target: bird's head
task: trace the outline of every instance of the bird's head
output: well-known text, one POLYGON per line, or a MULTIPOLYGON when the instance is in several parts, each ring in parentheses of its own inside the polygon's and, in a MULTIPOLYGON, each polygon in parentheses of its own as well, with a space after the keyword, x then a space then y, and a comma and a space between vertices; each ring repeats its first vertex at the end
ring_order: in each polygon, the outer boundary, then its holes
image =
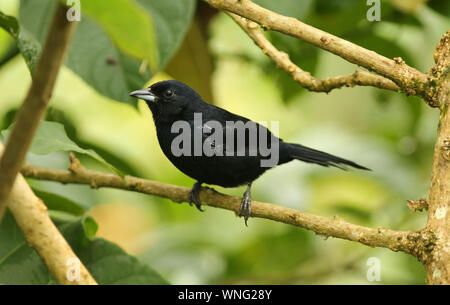
POLYGON ((129 95, 141 99, 145 101, 155 116, 173 116, 182 112, 186 107, 191 106, 195 107, 195 104, 204 102, 194 89, 185 84, 175 80, 167 80, 155 83, 148 88, 131 92, 129 95))

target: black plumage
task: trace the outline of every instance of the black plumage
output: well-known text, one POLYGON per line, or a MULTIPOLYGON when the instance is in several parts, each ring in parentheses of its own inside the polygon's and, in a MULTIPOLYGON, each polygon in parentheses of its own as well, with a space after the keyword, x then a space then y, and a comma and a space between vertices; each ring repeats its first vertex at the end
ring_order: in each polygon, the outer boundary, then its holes
POLYGON ((197 180, 189 195, 189 202, 194 204, 201 211, 198 195, 202 183, 218 185, 225 187, 233 187, 248 184, 241 206, 239 216, 244 216, 246 224, 251 212, 251 198, 250 193, 251 183, 267 170, 272 167, 297 159, 305 162, 318 164, 322 166, 332 166, 342 168, 346 166, 367 170, 368 169, 351 161, 297 144, 287 143, 276 137, 266 128, 244 117, 234 114, 216 106, 205 103, 195 91, 187 85, 173 80, 169 80, 156 83, 146 89, 134 91, 130 95, 145 100, 153 115, 160 147, 166 156, 180 171, 197 180), (173 144, 180 133, 173 130, 174 122, 185 122, 183 126, 190 126, 190 143, 185 142, 179 146, 189 152, 182 155, 175 153, 173 144), (269 153, 278 152, 276 162, 268 167, 261 167, 261 161, 270 158, 261 148, 261 140, 268 144, 269 153), (209 156, 203 154, 196 156, 195 149, 201 142, 202 148, 205 143, 216 153, 209 156), (227 124, 231 122, 255 127, 256 133, 252 133, 249 129, 232 128, 227 124), (211 134, 217 131, 221 131, 222 136, 216 141, 211 140, 211 134), (227 132, 234 135, 233 142, 227 140, 227 132), (195 119, 201 116, 202 125, 197 125, 195 119), (239 145, 239 135, 245 140, 243 145, 239 145), (194 133, 200 136, 201 140, 196 142, 194 133), (252 143, 251 138, 256 138, 252 143), (210 123, 213 120, 216 124, 210 123))

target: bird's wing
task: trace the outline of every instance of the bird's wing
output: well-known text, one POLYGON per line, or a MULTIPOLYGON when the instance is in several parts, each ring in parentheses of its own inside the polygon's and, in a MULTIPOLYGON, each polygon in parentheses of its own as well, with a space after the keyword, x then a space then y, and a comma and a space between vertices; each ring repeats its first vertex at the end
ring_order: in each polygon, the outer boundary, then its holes
POLYGON ((275 141, 277 142, 280 140, 275 136, 264 126, 252 121, 247 118, 232 113, 220 108, 210 105, 212 108, 202 112, 203 116, 203 125, 202 129, 203 141, 209 145, 214 149, 228 155, 252 154, 260 154, 260 145, 269 145, 275 141))

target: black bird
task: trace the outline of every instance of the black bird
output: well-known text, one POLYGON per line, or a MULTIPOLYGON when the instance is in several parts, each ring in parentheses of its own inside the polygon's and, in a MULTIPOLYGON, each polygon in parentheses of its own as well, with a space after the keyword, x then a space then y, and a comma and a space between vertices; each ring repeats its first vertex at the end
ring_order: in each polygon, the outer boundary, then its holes
POLYGON ((239 216, 244 216, 245 224, 251 213, 251 196, 250 191, 252 182, 268 169, 295 159, 328 167, 333 166, 343 169, 347 165, 355 168, 367 170, 367 168, 345 159, 297 144, 283 142, 264 127, 244 117, 229 112, 221 108, 205 103, 197 92, 187 85, 175 80, 168 80, 155 83, 147 89, 131 92, 130 96, 145 100, 153 115, 160 147, 166 156, 180 171, 197 180, 189 195, 189 204, 195 204, 198 209, 202 211, 198 196, 202 183, 230 187, 247 185, 240 208, 239 216), (188 135, 189 139, 179 145, 180 126, 189 127, 188 131, 184 136, 188 135), (216 153, 207 155, 207 153, 195 154, 196 147, 201 150, 205 144, 216 153), (263 167, 261 161, 272 157, 277 155, 273 164, 263 167), (264 139, 271 156, 260 148, 264 139), (237 128, 239 122, 247 123, 248 129, 237 128), (252 134, 251 126, 256 127, 257 132, 252 134), (218 131, 218 136, 212 139, 212 133, 218 131), (239 142, 239 136, 245 139, 244 143, 239 142), (200 133, 200 143, 195 137, 200 133), (227 132, 234 137, 226 138, 227 132), (198 124, 198 119, 200 115, 202 121, 198 124), (235 123, 235 128, 227 123, 235 123), (252 143, 252 137, 257 139, 252 143), (180 156, 180 150, 185 151, 180 156))

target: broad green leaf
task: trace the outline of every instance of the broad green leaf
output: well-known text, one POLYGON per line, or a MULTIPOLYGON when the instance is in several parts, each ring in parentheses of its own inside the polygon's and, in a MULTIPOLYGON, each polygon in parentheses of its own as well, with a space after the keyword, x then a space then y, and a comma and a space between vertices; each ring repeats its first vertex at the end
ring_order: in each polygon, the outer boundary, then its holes
POLYGON ((151 67, 155 70, 157 66, 157 46, 154 26, 151 15, 146 13, 142 8, 133 1, 123 0, 97 0, 95 1, 83 1, 82 6, 83 12, 99 23, 116 45, 125 53, 139 59, 147 60, 151 67))
POLYGON ((23 243, 26 243, 22 232, 17 226, 14 218, 12 214, 7 210, 0 224, 0 264, 7 254, 11 252, 23 243))
MULTIPOLYGON (((143 51, 143 45, 148 45, 149 41, 144 38, 137 40, 132 38, 147 30, 139 28, 127 32, 128 37, 123 37, 125 31, 113 31, 117 25, 127 20, 130 15, 128 11, 124 18, 115 8, 112 16, 117 16, 124 20, 116 20, 114 27, 109 23, 107 28, 105 24, 110 19, 111 15, 101 17, 101 21, 92 18, 89 12, 82 15, 73 38, 66 62, 68 67, 83 78, 85 82, 104 95, 118 101, 136 105, 136 99, 129 97, 128 93, 144 86, 153 75, 143 62, 150 59, 152 50, 148 50, 145 56, 138 59, 128 54, 135 55, 143 51), (125 42, 129 45, 124 46, 125 42)), ((129 0, 127 6, 132 10, 138 7, 141 11, 140 15, 144 13, 148 16, 148 20, 152 20, 156 34, 157 54, 158 63, 154 73, 163 68, 176 51, 189 27, 191 21, 194 14, 196 2, 195 0, 129 0)), ((31 32, 39 42, 43 43, 50 21, 55 1, 51 0, 21 0, 19 23, 31 32)), ((90 3, 96 1, 89 1, 87 9, 97 5, 90 3)), ((86 1, 82 1, 81 6, 83 11, 86 1)), ((125 2, 115 0, 114 3, 125 2)))
POLYGON ((351 40, 359 45, 368 49, 376 52, 388 58, 401 57, 408 65, 415 66, 415 63, 412 58, 405 49, 404 49, 393 39, 388 39, 380 36, 376 33, 372 31, 365 32, 361 32, 351 35, 351 40))
POLYGON ((49 274, 45 265, 35 250, 28 246, 25 240, 23 233, 17 225, 14 218, 8 210, 0 224, 0 284, 45 284, 49 282, 49 274))
POLYGON ((3 14, 0 10, 0 27, 1 27, 5 30, 11 35, 15 38, 17 38, 19 34, 19 26, 16 18, 3 14))
POLYGON ((444 16, 450 16, 450 3, 449 1, 435 0, 431 0, 427 2, 427 5, 444 16))
POLYGON ((4 29, 15 39, 17 46, 25 60, 32 74, 33 74, 34 69, 41 52, 39 43, 34 39, 32 35, 25 30, 20 28, 19 24, 16 18, 4 14, 0 11, 0 27, 4 29))
POLYGON ((48 214, 52 220, 56 225, 74 221, 78 220, 79 217, 67 212, 56 210, 48 210, 48 214))
MULTIPOLYGON (((71 247, 89 271, 99 284, 169 284, 160 275, 147 265, 139 261, 136 257, 129 255, 118 246, 106 240, 94 237, 97 227, 95 220, 89 216, 85 216, 75 221, 63 225, 59 228, 71 247)), ((10 233, 0 235, 0 284, 52 284, 56 283, 39 256, 25 241, 21 232, 10 213, 7 213, 5 219, 0 226, 0 233, 10 233), (14 235, 21 236, 13 239, 14 235)))
MULTIPOLYGON (((29 151, 36 154, 47 154, 60 151, 70 152, 74 152, 87 155, 94 159, 123 177, 123 174, 113 166, 109 164, 99 155, 94 150, 80 148, 78 145, 68 138, 62 124, 54 122, 42 121, 34 137, 29 151)), ((11 132, 12 125, 6 130, 2 131, 3 140, 6 140, 11 132)))
POLYGON ((139 172, 130 164, 133 160, 126 160, 117 155, 108 147, 103 147, 94 141, 85 141, 79 137, 79 130, 80 126, 71 118, 69 114, 59 109, 50 107, 47 112, 45 120, 57 122, 63 124, 67 135, 70 139, 82 147, 90 147, 99 154, 110 164, 117 168, 122 172, 135 176, 139 176, 139 172))
POLYGON ((197 14, 183 42, 176 53, 166 66, 165 71, 173 78, 188 84, 199 93, 202 98, 210 104, 214 104, 214 94, 213 96, 211 85, 214 68, 212 55, 208 47, 208 35, 202 30, 202 15, 197 14))
POLYGON ((72 215, 81 215, 85 212, 84 208, 80 205, 71 200, 60 195, 40 190, 34 187, 32 187, 34 193, 45 203, 49 210, 60 211, 68 213, 72 215))
POLYGON ((196 0, 166 0, 162 1, 158 0, 134 0, 144 8, 146 12, 152 15, 156 30, 156 34, 158 46, 159 57, 159 66, 162 70, 176 52, 189 28, 191 22, 195 12, 196 4, 196 0))

